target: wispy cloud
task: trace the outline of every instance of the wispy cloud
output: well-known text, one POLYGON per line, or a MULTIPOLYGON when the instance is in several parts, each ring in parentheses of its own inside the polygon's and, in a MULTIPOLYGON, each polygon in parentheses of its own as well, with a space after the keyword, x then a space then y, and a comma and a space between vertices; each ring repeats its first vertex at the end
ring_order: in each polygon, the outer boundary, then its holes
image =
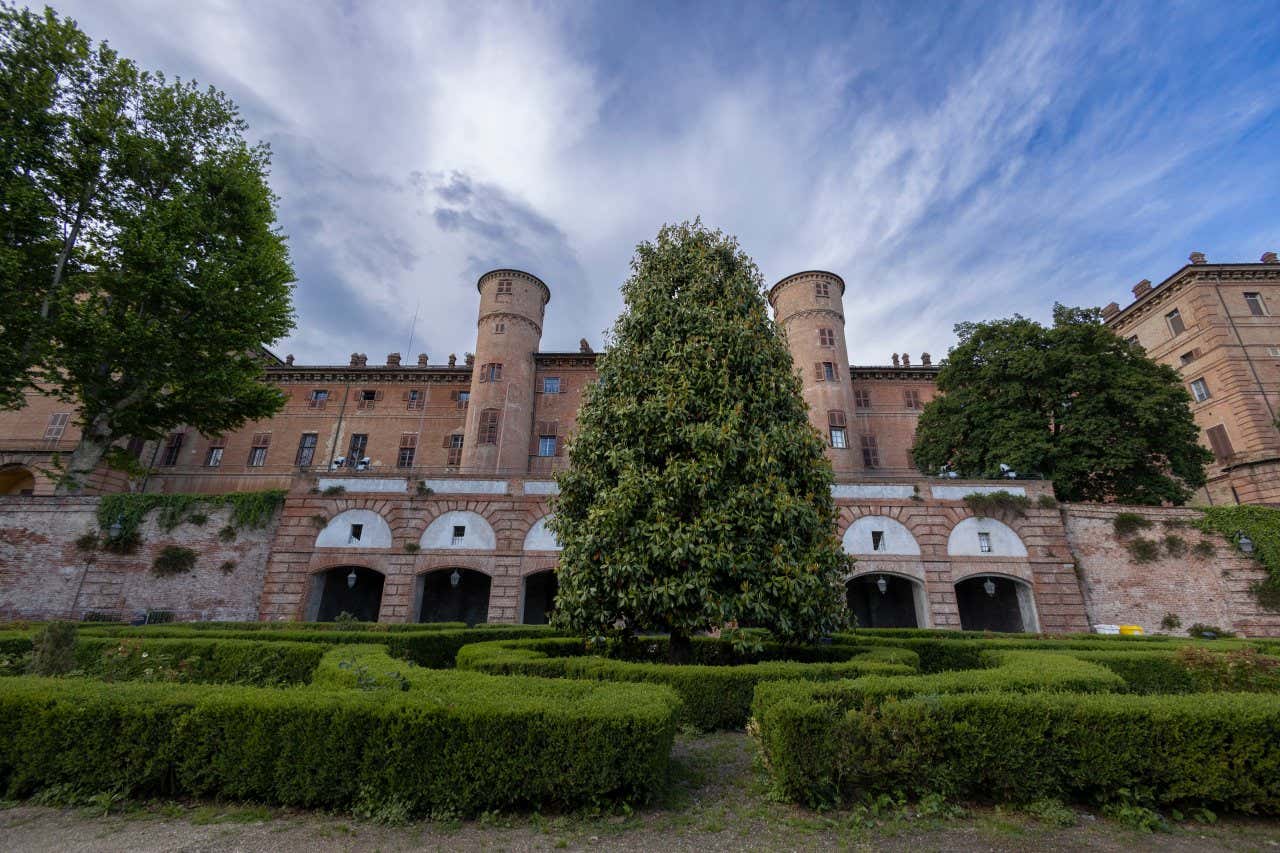
POLYGON ((954 322, 1019 312, 1045 317, 1054 301, 1096 305, 1123 297, 1132 281, 1171 273, 1193 248, 1219 259, 1251 260, 1280 240, 1280 212, 1273 203, 1280 110, 1280 24, 1267 4, 1068 4, 606 5, 241 2, 172 3, 76 0, 59 4, 89 31, 151 67, 202 79, 227 90, 275 152, 274 182, 299 275, 299 331, 281 347, 305 361, 334 362, 357 350, 376 358, 407 346, 411 314, 421 306, 414 348, 439 359, 474 345, 475 275, 496 265, 527 268, 553 287, 543 347, 570 348, 584 335, 596 342, 621 306, 617 292, 635 243, 652 236, 662 222, 694 217, 736 233, 771 281, 799 268, 828 267, 846 277, 849 348, 855 361, 880 364, 894 351, 945 353, 954 322))

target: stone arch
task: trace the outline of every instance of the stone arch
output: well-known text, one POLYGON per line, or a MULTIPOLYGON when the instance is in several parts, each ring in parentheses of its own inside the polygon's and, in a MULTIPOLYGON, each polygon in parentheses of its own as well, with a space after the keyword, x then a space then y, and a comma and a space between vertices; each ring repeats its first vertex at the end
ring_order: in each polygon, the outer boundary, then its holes
POLYGON ((854 555, 879 556, 889 555, 904 556, 921 556, 920 546, 909 529, 899 521, 882 515, 867 515, 856 518, 846 530, 842 539, 843 548, 846 553, 854 555))
POLYGON ((0 495, 27 495, 34 494, 35 488, 35 477, 33 472, 25 466, 20 464, 0 466, 0 495))
POLYGON ((392 531, 385 519, 378 512, 368 509, 347 509, 334 516, 319 533, 315 542, 315 548, 390 548, 392 544, 392 531))
POLYGON ((443 622, 462 622, 471 625, 487 622, 492 584, 492 578, 489 572, 481 569, 462 566, 432 568, 419 574, 415 583, 415 620, 420 623, 443 622))
POLYGON ((929 628, 929 606, 924 583, 918 578, 904 572, 872 570, 853 575, 846 582, 846 599, 850 612, 858 621, 858 626, 865 628, 929 628))
POLYGON ((554 533, 547 528, 547 524, 553 517, 550 513, 538 519, 530 528, 524 539, 523 550, 528 551, 558 551, 563 550, 554 533))
POLYGON ((305 617, 307 621, 327 622, 333 621, 343 612, 350 613, 361 621, 375 622, 379 620, 385 577, 381 571, 367 566, 345 564, 325 568, 312 573, 305 617))
POLYGON ((496 548, 497 539, 493 528, 485 517, 471 510, 450 510, 439 515, 430 523, 418 541, 422 549, 451 549, 492 550, 496 548))
POLYGON ((1028 552, 1020 537, 1012 528, 1000 521, 985 517, 969 517, 962 520, 953 527, 949 535, 947 545, 947 553, 952 556, 993 557, 1028 557, 1028 552))
POLYGON ((956 582, 954 587, 962 630, 1005 632, 1038 632, 1038 619, 1032 587, 1028 581, 1008 573, 987 571, 970 575, 956 582))

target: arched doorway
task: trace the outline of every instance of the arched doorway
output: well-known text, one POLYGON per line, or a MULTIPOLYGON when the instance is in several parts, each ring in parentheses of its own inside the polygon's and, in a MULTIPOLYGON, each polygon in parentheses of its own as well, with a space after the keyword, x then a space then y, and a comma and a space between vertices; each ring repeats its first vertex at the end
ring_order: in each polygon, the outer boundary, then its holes
POLYGON ((482 572, 459 568, 432 571, 421 576, 421 600, 418 622, 464 622, 469 626, 487 621, 491 581, 490 577, 482 572))
POLYGON ((522 619, 523 624, 547 624, 555 603, 555 598, 558 591, 558 581, 554 570, 547 570, 528 575, 524 581, 524 601, 522 619))
POLYGON ((858 628, 917 628, 920 624, 918 609, 919 601, 918 584, 903 576, 883 573, 865 575, 850 579, 846 585, 846 594, 849 610, 856 619, 858 628))
POLYGON ((35 484, 34 475, 26 468, 19 465, 0 468, 0 495, 34 495, 35 484))
POLYGON ((339 566, 315 576, 313 598, 315 602, 311 616, 314 621, 331 622, 344 613, 349 613, 361 622, 376 622, 379 616, 384 580, 382 573, 367 568, 354 566, 339 566))
POLYGON ((972 576, 955 584, 955 591, 962 629, 978 631, 1010 632, 1036 631, 1036 620, 1031 590, 1025 582, 1005 576, 987 574, 972 576))

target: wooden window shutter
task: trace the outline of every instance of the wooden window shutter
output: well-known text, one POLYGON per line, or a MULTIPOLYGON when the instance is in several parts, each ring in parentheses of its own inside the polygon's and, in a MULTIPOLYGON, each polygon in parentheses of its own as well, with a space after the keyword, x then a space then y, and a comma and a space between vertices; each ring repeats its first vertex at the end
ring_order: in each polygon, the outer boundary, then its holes
POLYGON ((1217 425, 1207 430, 1207 435, 1209 439, 1212 451, 1218 464, 1223 464, 1234 455, 1233 448, 1223 425, 1217 425))
POLYGON ((530 436, 528 453, 532 456, 538 454, 541 432, 543 425, 541 422, 535 424, 530 436))
POLYGON ((824 375, 823 366, 821 362, 815 362, 815 378, 819 381, 824 381, 824 375))
POLYGON ((486 364, 481 366, 479 378, 479 382, 483 383, 488 381, 487 378, 489 364, 486 364))
POLYGON ((455 389, 455 390, 450 391, 450 400, 456 402, 459 396, 459 391, 455 389))
POLYGON ((269 447, 271 433, 255 433, 252 438, 252 446, 256 448, 259 447, 269 447))
POLYGON ((409 433, 404 433, 401 435, 400 448, 416 448, 417 444, 417 434, 409 433))
POLYGON ((446 449, 452 447, 452 433, 446 433, 443 437, 442 444, 441 446, 446 449))
POLYGON ((401 400, 407 402, 409 399, 409 392, 410 391, 406 390, 402 392, 401 400))
POLYGON ((384 396, 384 392, 381 388, 375 391, 375 398, 374 396, 375 401, 379 401, 383 400, 384 396))
POLYGON ((844 428, 847 424, 846 416, 843 411, 833 410, 829 412, 829 425, 833 427, 844 428))

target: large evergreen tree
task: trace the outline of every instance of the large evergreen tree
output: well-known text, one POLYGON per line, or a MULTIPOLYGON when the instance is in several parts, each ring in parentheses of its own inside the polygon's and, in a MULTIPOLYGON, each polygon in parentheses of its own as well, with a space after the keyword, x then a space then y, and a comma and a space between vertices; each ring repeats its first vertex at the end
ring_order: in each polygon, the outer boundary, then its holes
POLYGON ((998 477, 1003 463, 1017 472, 1052 478, 1058 499, 1070 501, 1116 501, 1140 504, 1185 503, 1206 480, 1204 468, 1212 455, 1198 443, 1199 432, 1189 408, 1190 398, 1176 370, 1147 358, 1141 348, 1118 337, 1102 323, 1099 310, 1055 306, 1051 329, 1021 316, 988 322, 956 325, 959 343, 949 354, 938 376, 939 396, 925 406, 917 428, 913 459, 922 472, 934 475, 945 466, 966 477, 998 477))
POLYGON ((60 490, 75 490, 123 437, 155 438, 183 423, 214 435, 278 411, 284 397, 263 382, 258 350, 292 329, 291 284, 294 278, 283 236, 275 230, 275 199, 267 185, 268 149, 245 142, 246 125, 223 93, 143 72, 104 45, 93 46, 69 19, 2 6, 0 10, 0 197, 5 225, 0 257, 0 405, 19 406, 32 388, 76 404, 83 437, 67 463, 60 490))
POLYGON ((824 456, 822 441, 808 421, 800 382, 781 332, 767 314, 760 272, 734 239, 696 223, 662 227, 655 241, 639 244, 623 293, 626 305, 598 362, 599 380, 582 406, 569 450, 570 467, 561 474, 552 527, 562 545, 555 621, 563 628, 601 635, 655 628, 670 630, 673 659, 681 660, 692 634, 731 622, 767 628, 784 639, 810 640, 837 627, 844 620, 842 581, 849 564, 836 537, 831 468, 824 456))

